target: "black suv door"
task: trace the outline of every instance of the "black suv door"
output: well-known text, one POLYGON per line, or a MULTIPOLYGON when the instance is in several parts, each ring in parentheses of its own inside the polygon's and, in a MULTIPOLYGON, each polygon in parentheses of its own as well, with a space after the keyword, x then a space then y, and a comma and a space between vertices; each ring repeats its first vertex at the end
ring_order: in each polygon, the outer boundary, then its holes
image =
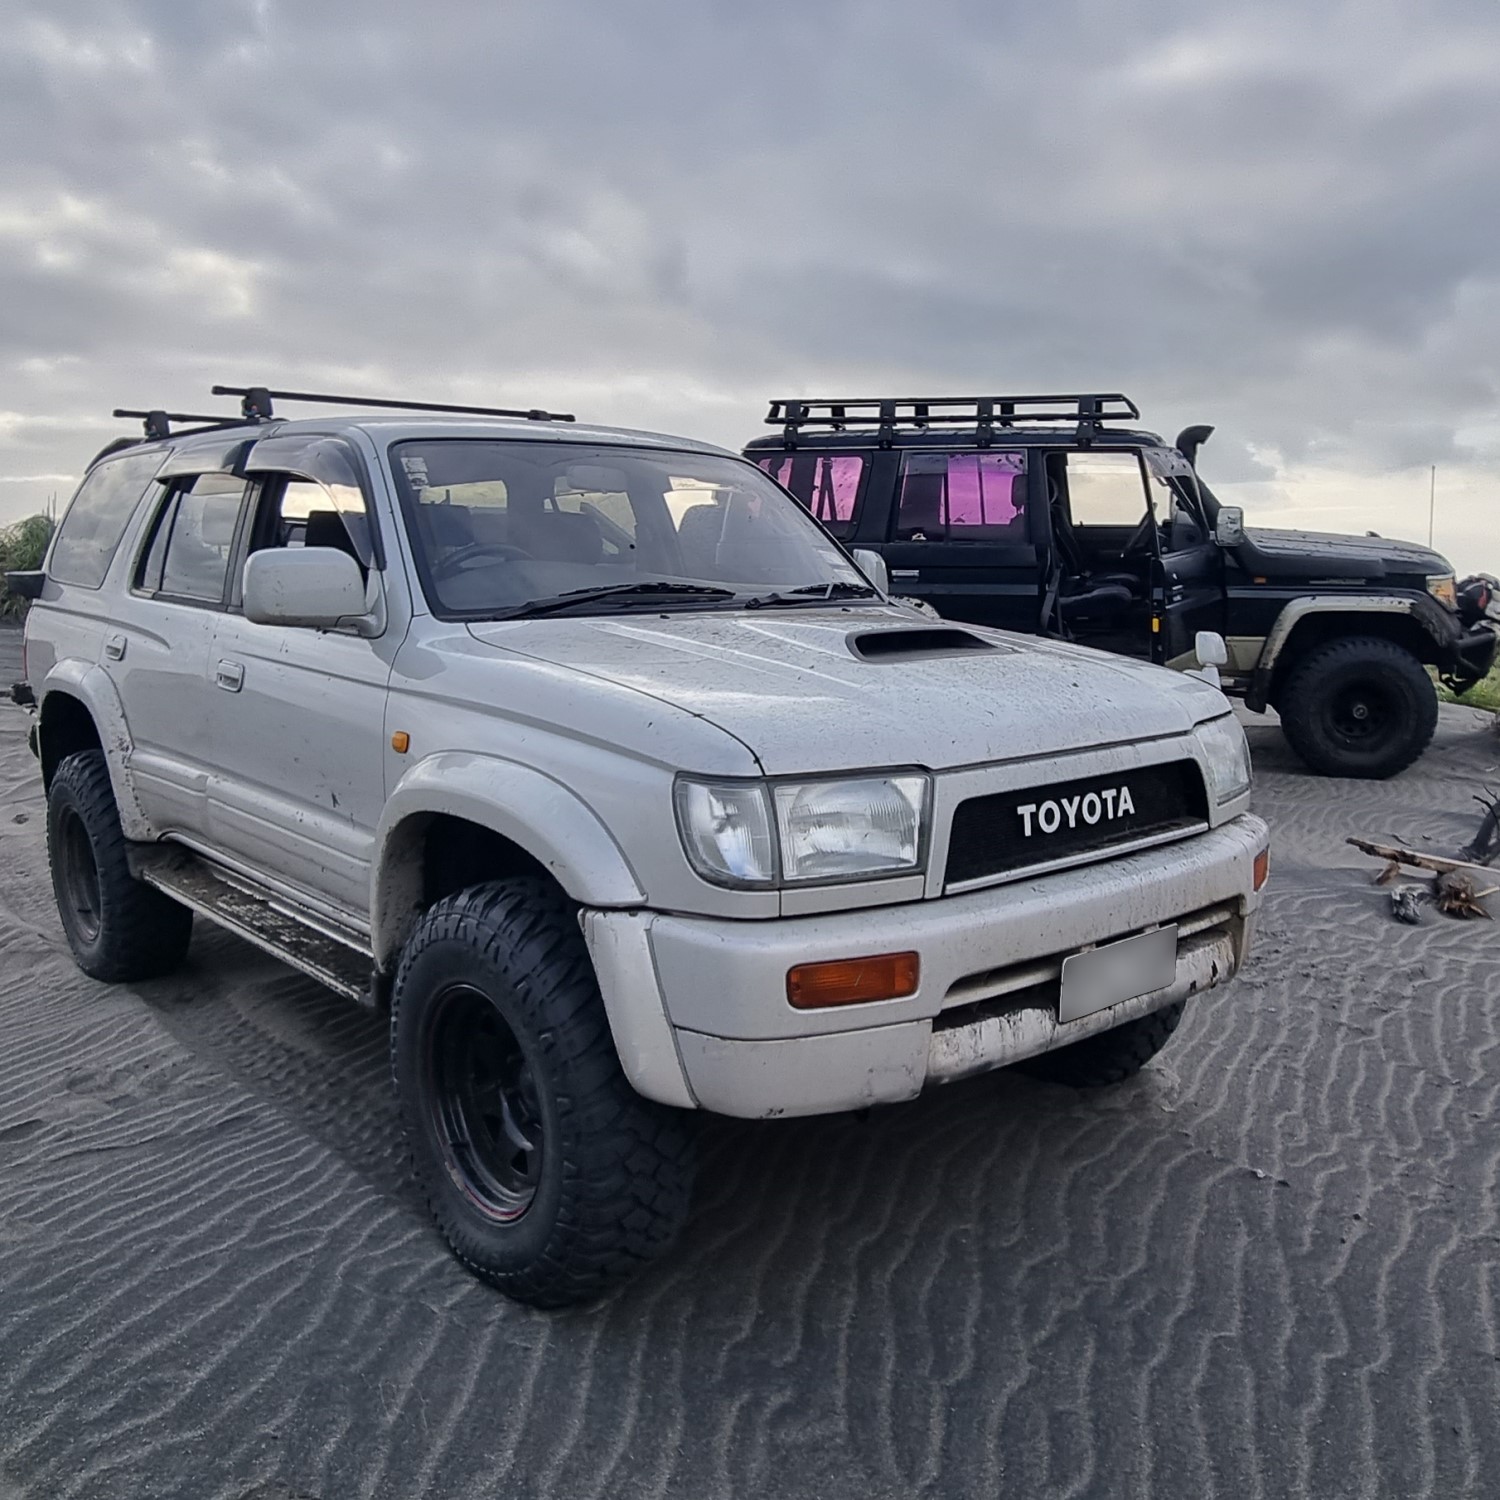
POLYGON ((1040 620, 1040 575, 1025 451, 914 448, 901 451, 883 552, 890 570, 893 593, 923 599, 948 618, 1035 634, 1040 620))

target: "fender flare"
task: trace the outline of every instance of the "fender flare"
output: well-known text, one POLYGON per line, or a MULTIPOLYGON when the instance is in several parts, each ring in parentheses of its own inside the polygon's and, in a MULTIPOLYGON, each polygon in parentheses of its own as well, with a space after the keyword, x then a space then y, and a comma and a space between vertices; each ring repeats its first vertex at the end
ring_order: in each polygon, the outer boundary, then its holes
POLYGON ((536 769, 503 759, 469 752, 443 752, 426 757, 402 776, 386 803, 376 834, 371 914, 372 941, 377 967, 389 969, 421 911, 422 871, 414 850, 433 814, 457 817, 488 829, 520 847, 553 875, 569 897, 587 907, 627 909, 646 905, 646 894, 614 837, 588 805, 567 787, 536 769))
POLYGON ((1293 600, 1283 607, 1266 638, 1246 693, 1246 705, 1255 712, 1265 711, 1276 666, 1297 625, 1312 615, 1337 613, 1354 617, 1366 614, 1403 614, 1414 617, 1419 626, 1440 646, 1444 638, 1423 606, 1430 602, 1437 609, 1436 601, 1420 600, 1410 595, 1310 595, 1293 600))
POLYGON ((37 691, 39 751, 44 754, 48 698, 59 692, 80 701, 93 719, 106 760, 123 834, 132 841, 153 841, 157 832, 139 804, 129 769, 135 746, 115 684, 101 666, 75 658, 63 658, 53 665, 37 691))

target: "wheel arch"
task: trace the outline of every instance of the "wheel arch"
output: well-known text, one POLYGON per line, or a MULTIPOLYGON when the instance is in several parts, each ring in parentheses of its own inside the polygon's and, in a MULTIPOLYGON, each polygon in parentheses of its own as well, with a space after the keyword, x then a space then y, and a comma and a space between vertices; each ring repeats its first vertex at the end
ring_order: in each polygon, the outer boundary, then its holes
POLYGON ((134 747, 122 705, 112 681, 100 666, 66 659, 56 664, 43 681, 38 692, 38 751, 45 788, 49 788, 57 768, 67 756, 96 747, 104 754, 123 832, 131 840, 150 840, 156 833, 137 800, 129 772, 129 763, 134 747))
POLYGON ((430 756, 406 773, 388 800, 377 832, 371 915, 372 941, 377 968, 390 970, 420 916, 435 900, 473 883, 520 874, 545 875, 579 906, 626 908, 645 904, 645 894, 617 843, 599 818, 575 793, 533 768, 460 751, 430 756))
POLYGON ((1334 639, 1361 636, 1386 640, 1410 650, 1419 662, 1432 665, 1440 659, 1440 643, 1423 618, 1417 599, 1395 595, 1352 599, 1346 596, 1313 596, 1292 601, 1281 612, 1265 642, 1246 694, 1247 706, 1258 713, 1275 704, 1292 667, 1310 651, 1334 639))

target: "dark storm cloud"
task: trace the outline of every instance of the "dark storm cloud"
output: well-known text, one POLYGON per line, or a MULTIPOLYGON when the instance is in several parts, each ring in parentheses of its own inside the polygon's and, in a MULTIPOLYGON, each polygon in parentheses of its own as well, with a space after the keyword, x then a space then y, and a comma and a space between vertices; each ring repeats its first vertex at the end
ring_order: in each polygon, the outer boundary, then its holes
POLYGON ((595 415, 734 441, 755 431, 763 396, 809 389, 1100 386, 1136 393, 1156 426, 1214 419, 1226 477, 1264 478, 1277 460, 1365 470, 1466 458, 1494 403, 1500 312, 1500 184, 1492 160, 1500 129, 1500 17, 1487 5, 1145 3, 628 5, 89 3, 54 0, 15 12, 0 40, 0 409, 53 422, 0 424, 0 475, 74 472, 99 433, 85 423, 119 400, 200 404, 212 379, 316 380, 580 406, 595 415))

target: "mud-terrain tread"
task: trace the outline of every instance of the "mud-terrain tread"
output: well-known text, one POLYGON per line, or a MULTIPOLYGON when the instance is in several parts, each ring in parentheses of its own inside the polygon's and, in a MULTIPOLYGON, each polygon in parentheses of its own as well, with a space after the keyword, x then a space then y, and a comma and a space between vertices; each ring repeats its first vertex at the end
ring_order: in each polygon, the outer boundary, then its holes
POLYGON ((1107 1087, 1132 1077, 1160 1052, 1177 1030, 1186 1004, 1179 1002, 1112 1029, 1022 1062, 1018 1067, 1031 1076, 1081 1089, 1107 1087))
POLYGON ((81 951, 65 921, 63 927, 76 963, 91 978, 110 983, 130 983, 160 977, 178 968, 187 953, 194 913, 157 889, 133 878, 126 858, 129 845, 121 827, 107 764, 102 750, 92 749, 70 755, 59 764, 49 788, 47 825, 49 858, 60 915, 65 903, 52 856, 56 840, 57 815, 61 800, 70 800, 87 830, 98 870, 101 911, 100 933, 92 952, 81 951))
POLYGON ((545 880, 528 877, 477 885, 435 904, 424 916, 403 951, 391 999, 391 1047, 393 1075, 406 1119, 409 1155, 421 1192, 457 1259, 476 1275, 514 1298, 537 1307, 554 1308, 593 1300, 670 1248, 686 1218, 692 1178, 693 1136, 687 1115, 637 1095, 622 1072, 574 905, 545 880), (563 1191, 545 1251, 522 1270, 499 1270, 478 1260, 442 1193, 435 1188, 418 1153, 401 1070, 401 1039, 413 968, 427 950, 445 942, 466 944, 494 974, 505 976, 560 1082, 555 1095, 558 1114, 572 1140, 548 1145, 563 1150, 563 1191))
POLYGON ((1284 733, 1295 752, 1313 770, 1322 775, 1384 780, 1410 767, 1424 752, 1435 735, 1438 716, 1437 694, 1422 664, 1408 649, 1381 637, 1347 636, 1334 639, 1312 650, 1292 667, 1276 702, 1284 733), (1351 767, 1336 746, 1327 744, 1317 725, 1316 706, 1325 693, 1327 676, 1347 660, 1374 657, 1403 679, 1414 697, 1416 717, 1408 738, 1383 759, 1362 768, 1351 767))

